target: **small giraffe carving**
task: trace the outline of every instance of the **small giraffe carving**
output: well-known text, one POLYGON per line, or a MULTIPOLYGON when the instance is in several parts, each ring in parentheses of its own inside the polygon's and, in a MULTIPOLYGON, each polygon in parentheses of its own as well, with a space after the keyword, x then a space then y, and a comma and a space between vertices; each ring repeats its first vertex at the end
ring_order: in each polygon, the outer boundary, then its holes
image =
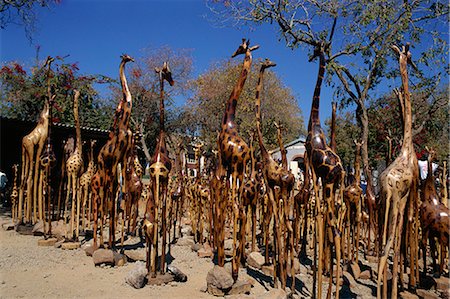
POLYGON ((90 198, 90 186, 91 180, 96 170, 96 164, 94 158, 94 149, 97 142, 96 140, 91 140, 90 143, 89 161, 88 166, 86 172, 83 173, 80 178, 80 186, 81 190, 80 197, 82 200, 82 211, 83 231, 86 227, 85 221, 87 217, 87 227, 90 228, 91 226, 91 212, 92 202, 90 198), (86 204, 87 206, 87 213, 86 212, 86 204), (85 212, 87 215, 85 218, 85 212))
POLYGON ((69 197, 71 192, 72 194, 71 214, 70 223, 70 231, 68 235, 66 232, 66 238, 72 239, 74 235, 75 223, 77 228, 75 234, 77 239, 79 236, 80 201, 79 186, 79 176, 83 165, 82 148, 81 132, 79 118, 79 109, 78 109, 80 93, 78 90, 74 90, 73 110, 76 129, 76 145, 75 150, 66 162, 66 169, 68 177, 67 186, 67 192, 65 205, 64 222, 67 226, 67 216, 69 204, 69 197), (76 216, 75 213, 75 205, 76 207, 76 216))
POLYGON ((10 196, 12 205, 12 209, 11 211, 13 222, 15 222, 18 217, 18 204, 19 190, 17 182, 18 180, 18 169, 19 165, 15 163, 12 167, 13 177, 13 184, 12 191, 10 196))
MULTIPOLYGON (((378 264, 377 298, 387 298, 387 259, 392 247, 394 251, 392 278, 392 285, 397 286, 402 233, 404 221, 403 220, 405 209, 408 207, 410 222, 417 221, 412 214, 418 201, 418 164, 412 140, 412 123, 411 104, 407 68, 407 63, 411 61, 411 54, 409 51, 409 43, 400 50, 397 46, 391 46, 399 57, 400 72, 403 86, 403 92, 396 91, 402 107, 403 115, 404 131, 403 143, 400 154, 380 176, 381 189, 380 196, 381 207, 385 207, 384 224, 382 234, 382 244, 383 251, 378 264), (381 293, 381 281, 383 278, 383 296, 381 293)), ((416 280, 414 249, 412 249, 411 254, 410 285, 415 286, 415 278, 416 280)), ((390 297, 397 298, 397 287, 393 287, 390 297)), ((416 245, 413 237, 409 237, 411 249, 416 245)))
POLYGON ((108 208, 110 218, 109 225, 109 247, 113 248, 115 239, 115 218, 116 210, 115 197, 118 186, 117 173, 118 163, 125 163, 125 158, 131 142, 132 134, 129 128, 132 106, 132 98, 127 83, 125 75, 125 64, 134 60, 129 56, 125 54, 121 56, 121 61, 119 71, 123 97, 116 110, 114 122, 109 134, 107 142, 102 148, 98 156, 98 168, 91 181, 94 218, 94 246, 97 247, 97 222, 99 209, 101 214, 100 223, 100 245, 103 246, 103 238, 102 234, 105 208, 108 208), (106 203, 109 206, 105 207, 106 203))
POLYGON ((350 255, 350 249, 351 251, 351 260, 358 263, 358 254, 360 231, 360 215, 362 195, 363 193, 362 189, 360 186, 360 176, 361 178, 360 170, 361 150, 362 142, 358 142, 354 139, 355 149, 355 156, 354 167, 355 173, 354 178, 352 183, 344 189, 344 200, 347 208, 346 227, 347 235, 346 233, 347 243, 347 259, 350 255))
POLYGON ((439 277, 443 272, 446 254, 449 245, 450 223, 450 210, 445 205, 440 202, 438 194, 435 187, 435 180, 432 169, 432 163, 435 158, 436 152, 432 149, 427 148, 428 154, 428 172, 427 177, 422 186, 422 190, 421 194, 422 198, 422 204, 420 207, 420 218, 422 233, 421 245, 423 254, 423 271, 426 275, 426 263, 427 241, 430 240, 430 250, 433 261, 433 269, 436 271, 436 250, 435 237, 437 238, 441 248, 441 252, 439 268, 434 274, 435 277, 439 277))

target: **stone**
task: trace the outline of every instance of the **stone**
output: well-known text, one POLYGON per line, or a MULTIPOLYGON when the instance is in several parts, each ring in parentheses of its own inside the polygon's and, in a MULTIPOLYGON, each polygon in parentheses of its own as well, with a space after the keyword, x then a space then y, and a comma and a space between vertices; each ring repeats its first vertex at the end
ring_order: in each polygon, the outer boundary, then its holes
POLYGON ((450 288, 450 278, 443 275, 441 277, 437 278, 434 279, 436 283, 436 289, 439 290, 446 290, 450 288))
POLYGON ((126 255, 116 252, 113 253, 114 257, 114 265, 119 267, 125 265, 127 263, 127 259, 126 255))
POLYGON ((16 230, 19 234, 24 235, 33 235, 33 226, 28 224, 19 224, 18 226, 17 224, 16 230))
POLYGON ((252 252, 247 256, 246 263, 250 266, 257 269, 261 269, 265 262, 265 258, 264 257, 261 253, 257 252, 252 252))
POLYGON ((145 286, 147 277, 147 270, 144 263, 142 262, 136 262, 135 264, 135 268, 129 272, 125 278, 126 283, 137 289, 139 289, 145 286))
POLYGON ((129 261, 146 261, 146 248, 142 248, 138 249, 130 250, 125 250, 124 253, 127 257, 129 261))
POLYGON ((44 235, 45 231, 45 227, 43 220, 39 220, 33 227, 32 231, 33 235, 37 236, 41 236, 44 235))
POLYGON ((201 248, 197 251, 197 253, 198 257, 203 258, 212 258, 214 255, 211 249, 212 248, 207 249, 203 247, 201 248))
POLYGON ((234 295, 226 295, 225 298, 228 299, 256 299, 258 298, 254 295, 242 294, 238 294, 234 295))
POLYGON ((54 244, 55 249, 56 248, 60 248, 65 241, 66 240, 60 240, 58 241, 54 244))
POLYGON ((220 289, 213 285, 208 285, 207 288, 207 292, 212 295, 220 297, 223 297, 225 295, 225 291, 220 289))
POLYGON ((167 270, 174 276, 174 280, 177 282, 185 282, 187 281, 187 277, 181 270, 176 267, 172 265, 168 265, 167 270))
POLYGON ((16 229, 15 228, 15 225, 13 221, 9 221, 7 222, 2 224, 2 228, 7 231, 12 230, 16 229))
POLYGON ((95 250, 92 256, 93 257, 93 261, 96 266, 103 264, 114 265, 114 254, 112 250, 100 248, 102 249, 95 250))
POLYGON ((54 246, 57 241, 57 238, 49 238, 47 239, 39 239, 38 242, 38 246, 54 246))
MULTIPOLYGON (((296 258, 294 258, 294 268, 295 274, 299 274, 300 272, 300 268, 301 268, 299 260, 296 258)), ((291 262, 289 258, 286 264, 286 268, 287 274, 290 278, 291 276, 291 262)), ((305 271, 304 273, 306 273, 305 271)))
POLYGON ((89 244, 83 248, 87 256, 92 256, 94 252, 99 248, 96 247, 92 245, 94 244, 89 244))
POLYGON ((65 250, 72 250, 80 248, 80 243, 78 242, 65 242, 61 244, 61 248, 65 250))
POLYGON ((264 274, 268 276, 273 276, 274 270, 274 269, 273 265, 263 265, 261 269, 264 274))
POLYGON ((243 281, 239 280, 235 282, 228 293, 228 294, 232 295, 243 294, 249 294, 251 290, 252 286, 248 281, 243 281))
POLYGON ((351 288, 353 288, 357 286, 357 284, 355 280, 351 274, 349 272, 345 271, 343 273, 343 277, 342 277, 344 284, 348 285, 351 288))
POLYGON ((348 271, 351 275, 352 273, 353 278, 356 280, 358 279, 361 272, 360 268, 358 264, 359 263, 354 262, 353 261, 348 269, 348 271))
POLYGON ((178 239, 176 245, 179 246, 191 246, 191 248, 194 244, 194 241, 191 239, 185 237, 181 237, 183 238, 178 239))
POLYGON ((273 289, 257 297, 260 299, 286 299, 287 297, 287 295, 285 291, 281 289, 273 289))
POLYGON ((420 298, 427 299, 439 299, 439 296, 433 292, 422 289, 418 289, 417 288, 416 293, 420 298))
POLYGON ((65 227, 63 219, 58 221, 53 221, 52 224, 51 231, 52 235, 58 237, 56 238, 64 237, 65 235, 65 227))
POLYGON ((234 281, 230 273, 223 267, 221 267, 217 265, 215 265, 208 273, 206 279, 209 290, 209 286, 214 286, 220 289, 227 289, 233 286, 234 281))
POLYGON ((231 239, 226 239, 224 242, 224 249, 227 250, 232 250, 233 248, 233 240, 231 239))
POLYGON ((169 273, 164 273, 166 274, 157 274, 156 277, 151 277, 151 273, 147 275, 148 280, 147 284, 150 285, 164 285, 168 284, 173 281, 174 281, 174 277, 173 275, 169 273))
POLYGON ((191 248, 192 250, 196 252, 201 248, 203 247, 200 245, 201 244, 196 243, 192 245, 191 248))
POLYGON ((370 279, 372 278, 372 274, 370 270, 366 270, 362 271, 359 275, 359 278, 357 279, 366 280, 370 279))
POLYGON ((192 227, 188 225, 184 225, 181 229, 181 232, 183 236, 191 236, 192 234, 192 227))
POLYGON ((379 257, 368 255, 367 254, 366 259, 369 263, 378 264, 378 258, 379 257))
POLYGON ((402 299, 419 299, 419 297, 418 296, 407 291, 404 291, 399 293, 399 297, 402 299))

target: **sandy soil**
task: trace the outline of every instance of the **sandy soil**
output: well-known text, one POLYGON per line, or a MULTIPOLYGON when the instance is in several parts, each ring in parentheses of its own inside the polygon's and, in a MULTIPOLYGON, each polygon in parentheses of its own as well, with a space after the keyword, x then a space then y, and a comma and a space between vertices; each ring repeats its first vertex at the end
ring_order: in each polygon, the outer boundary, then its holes
MULTIPOLYGON (((43 247, 36 245, 42 237, 26 235, 21 235, 13 230, 7 231, 0 227, 0 298, 173 298, 217 298, 205 292, 207 272, 214 267, 210 258, 199 258, 190 246, 172 246, 173 265, 180 269, 188 278, 187 282, 173 282, 163 286, 152 286, 148 285, 141 289, 135 289, 125 282, 126 275, 136 267, 136 263, 130 262, 121 267, 99 266, 95 267, 92 258, 86 255, 83 249, 65 250, 53 247, 43 247)), ((251 277, 255 282, 250 294, 241 296, 226 296, 232 298, 262 298, 272 287, 270 277, 264 275, 256 270, 242 268, 240 274, 240 278, 251 277)), ((374 279, 360 280, 356 282, 345 281, 341 291, 341 298, 373 298, 376 291, 374 279)), ((297 274, 296 291, 294 298, 310 298, 312 289, 311 268, 307 265, 307 261, 302 261, 306 266, 302 266, 303 273, 297 274)), ((0 225, 12 221, 4 212, 0 217, 0 225)), ((377 265, 361 260, 365 268, 374 270, 377 265)), ((328 279, 324 277, 323 291, 325 297, 328 279)))

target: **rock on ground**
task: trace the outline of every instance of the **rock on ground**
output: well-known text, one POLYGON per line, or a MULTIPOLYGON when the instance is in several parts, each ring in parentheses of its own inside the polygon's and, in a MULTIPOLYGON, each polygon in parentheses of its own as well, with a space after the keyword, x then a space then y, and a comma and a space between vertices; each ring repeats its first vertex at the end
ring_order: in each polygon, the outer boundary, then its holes
POLYGON ((133 287, 137 289, 139 289, 145 286, 146 284, 147 270, 144 263, 142 262, 136 262, 135 264, 135 268, 129 272, 125 278, 125 282, 133 287))

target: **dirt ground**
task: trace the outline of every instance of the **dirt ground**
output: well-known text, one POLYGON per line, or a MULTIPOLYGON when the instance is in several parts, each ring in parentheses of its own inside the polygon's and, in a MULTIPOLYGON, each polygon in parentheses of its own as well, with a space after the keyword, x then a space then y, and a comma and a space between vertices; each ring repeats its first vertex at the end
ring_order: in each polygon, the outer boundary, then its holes
MULTIPOLYGON (((163 286, 153 286, 147 285, 140 289, 135 289, 125 282, 126 275, 137 266, 135 262, 129 262, 120 267, 102 266, 95 266, 92 257, 86 256, 84 249, 65 250, 51 246, 47 247, 38 246, 38 240, 44 238, 38 236, 22 235, 12 230, 0 229, 0 298, 172 298, 217 298, 205 292, 207 272, 215 266, 210 258, 201 258, 188 246, 172 245, 171 251, 172 259, 171 264, 181 270, 188 278, 187 282, 173 282, 163 286)), ((227 296, 227 298, 269 298, 268 293, 273 288, 271 278, 258 270, 242 268, 239 277, 244 278, 250 278, 254 283, 250 294, 227 296)), ((341 298, 373 298, 376 293, 375 277, 355 280, 345 278, 341 291, 341 298)), ((310 298, 312 290, 312 272, 307 260, 302 262, 301 271, 296 277, 296 292, 293 298, 310 298)), ((361 259, 362 269, 368 269, 372 276, 377 265, 361 259)), ((12 221, 5 212, 0 217, 0 225, 12 221)), ((432 289, 426 292, 435 296, 443 296, 440 291, 432 289)), ((325 297, 328 279, 324 277, 323 292, 325 297)), ((143 247, 138 250, 146 251, 143 247)))

